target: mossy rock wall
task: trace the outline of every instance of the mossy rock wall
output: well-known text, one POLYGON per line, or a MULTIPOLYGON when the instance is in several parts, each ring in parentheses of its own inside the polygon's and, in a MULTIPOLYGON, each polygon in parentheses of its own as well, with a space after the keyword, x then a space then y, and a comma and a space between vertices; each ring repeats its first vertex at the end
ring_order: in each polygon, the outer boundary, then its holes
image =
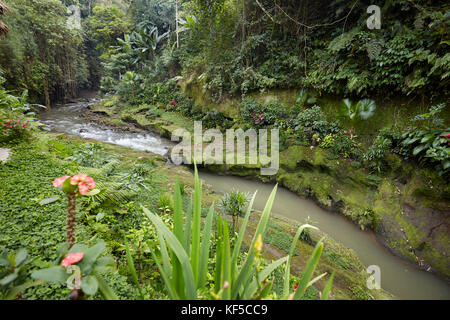
MULTIPOLYGON (((289 147, 280 153, 280 168, 276 176, 261 176, 259 165, 211 165, 206 167, 213 172, 276 182, 296 193, 313 199, 321 206, 329 210, 341 213, 364 228, 370 228, 377 232, 383 243, 396 254, 427 270, 450 277, 449 254, 449 238, 450 188, 447 182, 438 177, 432 172, 404 162, 394 154, 388 157, 392 171, 381 176, 370 174, 350 160, 344 159, 331 160, 328 150, 316 147, 294 146, 289 147)), ((118 110, 111 112, 112 107, 105 102, 92 109, 111 113, 109 118, 112 125, 118 121, 133 123, 140 128, 158 133, 169 138, 176 128, 193 128, 186 123, 192 120, 172 112, 166 112, 160 117, 148 120, 137 111, 122 115, 118 110)), ((230 110, 232 103, 221 107, 230 110)))
MULTIPOLYGON (((298 146, 291 146, 280 154, 280 169, 276 176, 261 176, 259 167, 240 165, 223 165, 205 166, 210 170, 220 174, 227 174, 275 182, 302 196, 312 198, 323 208, 340 213, 363 228, 369 228, 377 232, 382 243, 398 255, 425 269, 450 277, 449 252, 449 217, 448 190, 442 189, 445 183, 432 185, 427 170, 419 170, 408 164, 387 177, 373 177, 363 170, 354 168, 348 160, 328 160, 326 149, 298 146), (404 175, 410 175, 406 180, 404 175)), ((436 176, 432 181, 440 181, 436 176)))

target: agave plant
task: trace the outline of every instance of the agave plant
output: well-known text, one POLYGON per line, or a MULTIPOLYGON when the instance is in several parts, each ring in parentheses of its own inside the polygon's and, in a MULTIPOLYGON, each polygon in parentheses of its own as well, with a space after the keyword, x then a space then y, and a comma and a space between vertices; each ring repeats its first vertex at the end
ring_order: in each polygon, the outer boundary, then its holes
MULTIPOLYGON (((202 189, 197 170, 195 167, 194 193, 192 207, 192 213, 188 212, 185 216, 182 210, 182 202, 179 182, 175 184, 174 201, 173 231, 167 227, 159 216, 143 208, 145 214, 156 227, 159 241, 160 259, 152 252, 153 258, 159 270, 171 299, 198 299, 200 293, 208 292, 213 299, 230 299, 234 300, 263 299, 270 293, 273 283, 265 280, 277 268, 286 263, 284 290, 284 298, 301 299, 307 287, 326 275, 324 274, 312 279, 313 274, 323 250, 323 244, 320 240, 307 264, 297 290, 291 295, 289 286, 290 264, 296 244, 303 230, 307 228, 315 228, 309 225, 304 225, 299 228, 292 244, 290 255, 277 260, 262 268, 261 259, 262 239, 267 228, 271 210, 275 197, 277 185, 273 190, 263 211, 247 254, 242 260, 240 253, 256 194, 252 197, 248 206, 233 248, 231 247, 227 220, 217 215, 217 237, 214 270, 213 283, 209 283, 207 278, 209 262, 209 257, 214 254, 210 246, 211 242, 213 222, 215 216, 214 205, 210 207, 203 229, 201 229, 201 199, 202 189)), ((322 296, 327 298, 331 288, 332 276, 326 286, 322 296)), ((131 272, 134 268, 132 261, 128 259, 131 272)))

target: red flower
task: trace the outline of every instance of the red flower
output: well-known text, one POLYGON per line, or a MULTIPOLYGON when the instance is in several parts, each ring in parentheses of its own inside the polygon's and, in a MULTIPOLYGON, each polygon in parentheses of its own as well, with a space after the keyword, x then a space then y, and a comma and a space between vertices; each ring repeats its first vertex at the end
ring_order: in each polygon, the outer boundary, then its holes
POLYGON ((447 138, 445 139, 450 139, 450 133, 446 135, 441 135, 438 137, 447 138))
POLYGON ((64 176, 59 178, 58 178, 53 181, 53 186, 57 188, 62 186, 66 179, 70 178, 70 176, 64 176))
POLYGON ((74 264, 82 260, 84 256, 84 253, 69 253, 64 259, 61 264, 64 267, 68 267, 73 264, 74 264))
POLYGON ((297 283, 294 287, 294 289, 292 290, 296 291, 298 287, 299 283, 297 283))
POLYGON ((70 183, 72 185, 78 185, 78 189, 80 194, 84 194, 88 193, 89 189, 94 189, 96 184, 93 178, 88 176, 85 174, 77 174, 71 178, 70 183))

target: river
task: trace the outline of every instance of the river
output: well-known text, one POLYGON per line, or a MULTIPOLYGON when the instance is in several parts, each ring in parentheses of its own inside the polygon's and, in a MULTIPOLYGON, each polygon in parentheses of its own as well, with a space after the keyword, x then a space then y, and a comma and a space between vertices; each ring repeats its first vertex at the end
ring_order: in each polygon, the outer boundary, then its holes
MULTIPOLYGON (((450 286, 446 281, 431 273, 421 270, 393 255, 385 248, 378 243, 373 232, 363 231, 340 214, 327 211, 322 209, 310 200, 303 198, 279 186, 272 212, 279 215, 301 222, 310 217, 317 227, 334 239, 355 251, 360 259, 366 266, 373 265, 379 266, 381 271, 381 287, 402 299, 450 299, 450 286)), ((166 155, 169 149, 173 146, 173 142, 152 133, 145 134, 139 133, 120 132, 115 129, 89 122, 81 115, 94 100, 86 102, 73 103, 61 107, 57 107, 41 115, 41 121, 54 131, 114 144, 140 150, 146 150, 161 155, 166 155)), ((262 210, 273 187, 272 185, 237 177, 223 176, 205 172, 201 172, 200 177, 208 183, 217 193, 224 193, 233 189, 253 193, 258 189, 258 194, 254 204, 255 209, 262 210)))

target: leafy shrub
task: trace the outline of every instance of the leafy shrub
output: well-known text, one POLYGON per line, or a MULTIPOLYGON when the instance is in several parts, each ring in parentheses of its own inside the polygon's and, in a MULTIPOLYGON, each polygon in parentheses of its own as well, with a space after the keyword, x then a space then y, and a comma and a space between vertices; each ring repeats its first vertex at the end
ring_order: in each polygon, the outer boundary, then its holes
POLYGON ((112 290, 104 279, 102 275, 106 270, 110 270, 115 266, 115 262, 113 258, 104 255, 106 248, 105 242, 100 242, 89 248, 80 242, 70 248, 69 243, 65 243, 59 246, 57 258, 50 267, 35 271, 30 275, 35 279, 51 283, 57 283, 65 285, 70 284, 68 288, 72 290, 69 296, 71 300, 77 300, 82 299, 84 295, 93 296, 99 291, 106 300, 116 300, 117 296, 112 290))
POLYGON ((35 104, 30 104, 27 102, 28 98, 28 91, 24 91, 21 96, 15 96, 10 94, 1 87, 2 83, 2 79, 0 77, 0 142, 9 142, 14 140, 19 141, 28 138, 30 135, 32 130, 34 130, 41 124, 35 120, 35 110, 40 107, 45 108, 43 106, 35 104))
POLYGON ((201 119, 203 125, 208 128, 229 128, 232 122, 231 120, 225 117, 222 113, 217 110, 214 109, 207 112, 201 119))
POLYGON ((251 98, 246 98, 241 101, 240 115, 243 121, 254 125, 256 124, 260 125, 260 119, 255 117, 257 116, 259 117, 262 113, 263 115, 263 109, 261 105, 253 99, 251 98), (258 121, 257 123, 255 122, 258 121))
POLYGON ((386 163, 384 160, 386 156, 391 149, 392 145, 392 140, 379 134, 371 147, 367 151, 363 156, 364 161, 370 169, 375 170, 380 173, 385 167, 386 163))
POLYGON ((328 122, 325 115, 319 106, 315 105, 315 106, 306 109, 299 113, 297 117, 292 121, 296 132, 305 134, 308 141, 312 142, 315 135, 318 137, 314 139, 317 143, 318 140, 322 140, 325 136, 334 134, 340 132, 341 126, 338 121, 332 122, 328 122))
POLYGON ((163 111, 159 109, 154 106, 150 106, 145 114, 145 117, 150 120, 160 117, 163 113, 163 111))
POLYGON ((285 105, 275 100, 272 101, 263 106, 257 102, 252 98, 245 98, 241 103, 240 115, 243 121, 249 123, 253 126, 258 127, 265 127, 274 125, 278 120, 285 118, 287 114, 285 105))
POLYGON ((412 119, 413 122, 422 122, 421 126, 412 128, 403 133, 400 145, 402 154, 407 158, 412 158, 417 160, 421 165, 434 167, 438 171, 439 175, 448 175, 450 171, 450 128, 444 128, 443 120, 438 116, 446 104, 440 104, 430 108, 430 112, 417 116, 412 119))
POLYGON ((8 252, 5 248, 1 248, 0 263, 0 300, 13 300, 27 288, 40 284, 40 282, 33 282, 27 281, 27 272, 30 263, 27 251, 24 249, 19 249, 15 254, 12 252, 8 252))
POLYGON ((159 198, 158 203, 159 210, 162 212, 167 213, 173 212, 173 203, 171 197, 164 193, 162 193, 159 198))
POLYGON ((346 158, 349 158, 357 160, 361 158, 362 154, 359 147, 355 141, 353 137, 340 131, 333 135, 334 143, 331 147, 335 155, 341 155, 346 158))
POLYGON ((329 148, 334 147, 335 143, 335 141, 333 135, 329 134, 325 136, 321 144, 320 145, 321 148, 329 148))
POLYGON ((66 159, 72 161, 76 163, 81 166, 86 167, 100 168, 112 160, 114 160, 112 156, 105 154, 104 149, 100 144, 92 143, 86 143, 79 146, 73 147, 73 154, 66 159))

